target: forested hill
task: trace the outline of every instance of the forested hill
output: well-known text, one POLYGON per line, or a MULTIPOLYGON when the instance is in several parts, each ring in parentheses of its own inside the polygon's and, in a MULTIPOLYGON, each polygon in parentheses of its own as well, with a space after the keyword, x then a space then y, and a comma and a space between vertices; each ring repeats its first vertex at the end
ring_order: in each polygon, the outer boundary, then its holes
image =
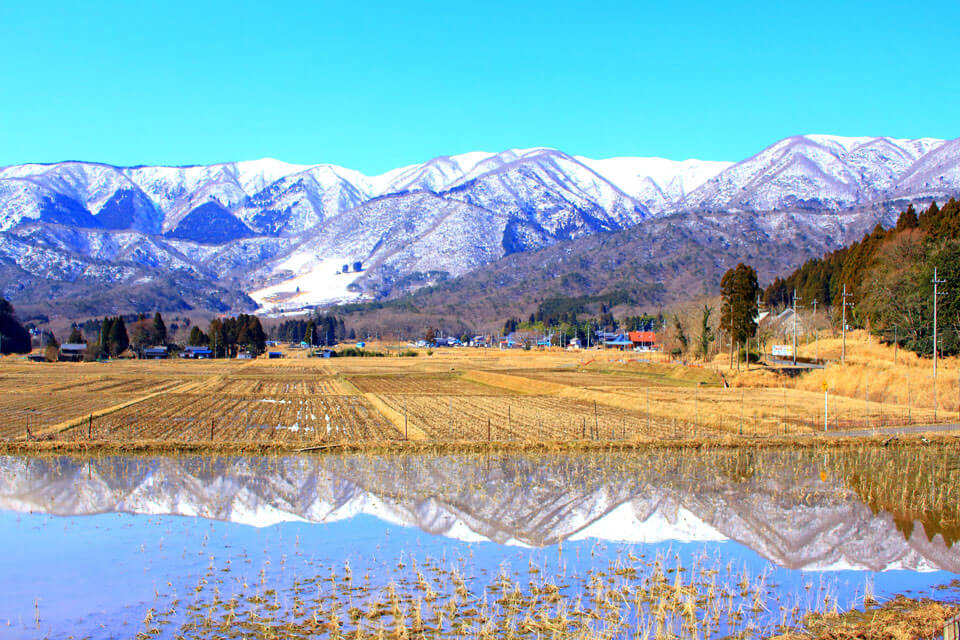
POLYGON ((624 231, 596 234, 556 244, 545 249, 508 256, 454 279, 374 303, 344 306, 335 313, 349 316, 347 323, 359 332, 393 331, 422 332, 424 326, 446 327, 458 334, 500 328, 508 317, 525 318, 550 300, 571 299, 577 304, 586 300, 597 302, 589 313, 599 313, 600 302, 616 307, 619 315, 629 315, 701 296, 719 293, 721 276, 740 261, 751 264, 765 282, 812 257, 845 245, 872 228, 884 214, 870 211, 826 214, 796 212, 771 214, 682 214, 656 219, 624 231))
POLYGON ((935 203, 918 215, 913 206, 901 213, 894 227, 886 229, 879 225, 857 242, 807 262, 787 277, 775 279, 765 291, 765 302, 770 308, 790 304, 795 287, 801 304, 809 307, 815 299, 822 308, 832 307, 835 315, 839 315, 840 301, 844 285, 853 305, 848 313, 848 323, 868 328, 890 340, 895 336, 902 345, 922 354, 932 354, 933 278, 935 267, 938 279, 943 280, 937 313, 943 353, 960 353, 960 202, 951 198, 942 208, 935 203))

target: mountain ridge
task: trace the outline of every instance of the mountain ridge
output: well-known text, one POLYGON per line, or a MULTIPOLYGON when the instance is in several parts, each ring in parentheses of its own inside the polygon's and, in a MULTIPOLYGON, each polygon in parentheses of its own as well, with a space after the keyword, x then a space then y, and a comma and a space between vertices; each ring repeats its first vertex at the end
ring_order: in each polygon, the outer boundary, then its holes
MULTIPOLYGON (((57 258, 24 260, 23 247, 44 228, 67 227, 82 235, 94 232, 141 235, 116 242, 150 247, 149 251, 125 253, 122 265, 149 270, 156 279, 181 271, 254 298, 261 313, 279 313, 382 296, 385 284, 410 290, 469 272, 504 258, 601 233, 621 232, 677 215, 831 214, 872 211, 879 221, 910 201, 960 196, 960 140, 845 137, 813 134, 782 139, 741 162, 626 157, 595 160, 546 147, 442 156, 372 176, 332 164, 300 165, 272 159, 177 167, 118 167, 105 163, 37 163, 0 167, 0 256, 64 292, 76 281, 58 279, 57 258), (415 220, 456 220, 440 234, 415 220), (360 262, 363 273, 344 273, 338 265, 360 262), (397 231, 402 220, 420 235, 397 231), (168 255, 173 246, 189 260, 168 255)), ((83 242, 49 244, 59 232, 45 234, 48 244, 79 264, 98 259, 83 242)), ((42 305, 44 300, 7 278, 0 278, 0 292, 18 304, 42 305)), ((825 248, 815 225, 805 225, 810 251, 825 248)))

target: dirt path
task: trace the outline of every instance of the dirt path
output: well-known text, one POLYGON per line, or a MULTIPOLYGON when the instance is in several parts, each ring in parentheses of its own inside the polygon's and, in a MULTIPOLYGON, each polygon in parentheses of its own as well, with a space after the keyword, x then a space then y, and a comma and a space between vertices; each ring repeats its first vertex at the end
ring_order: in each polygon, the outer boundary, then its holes
POLYGON ((363 398, 401 433, 406 439, 416 441, 425 441, 429 438, 426 433, 417 427, 410 425, 408 420, 400 413, 392 408, 380 397, 373 393, 363 392, 346 377, 342 377, 340 382, 344 389, 352 394, 363 398))

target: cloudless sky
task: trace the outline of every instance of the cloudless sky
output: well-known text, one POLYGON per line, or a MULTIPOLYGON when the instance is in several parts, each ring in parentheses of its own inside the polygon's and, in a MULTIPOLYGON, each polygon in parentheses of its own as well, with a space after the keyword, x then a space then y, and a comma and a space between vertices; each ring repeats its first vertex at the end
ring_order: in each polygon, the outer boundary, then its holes
POLYGON ((440 155, 543 145, 596 158, 625 155, 740 160, 783 137, 800 133, 954 138, 960 135, 960 114, 955 95, 960 52, 954 40, 960 1, 790 2, 477 2, 274 2, 213 1, 19 2, 0 0, 0 165, 77 159, 119 164, 196 164, 271 157, 298 163, 330 162, 373 174, 440 155))

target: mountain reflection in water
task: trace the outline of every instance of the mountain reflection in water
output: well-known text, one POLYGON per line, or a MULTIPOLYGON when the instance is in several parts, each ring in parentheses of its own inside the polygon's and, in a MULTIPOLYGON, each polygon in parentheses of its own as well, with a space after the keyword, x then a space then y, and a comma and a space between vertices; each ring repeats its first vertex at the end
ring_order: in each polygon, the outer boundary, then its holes
POLYGON ((195 516, 262 527, 286 521, 334 522, 366 513, 387 522, 458 540, 541 546, 585 538, 636 543, 736 541, 783 568, 809 570, 942 570, 960 574, 960 551, 951 547, 954 513, 927 509, 911 520, 917 505, 884 501, 884 485, 898 469, 923 468, 945 477, 914 476, 921 482, 957 482, 949 465, 936 471, 936 451, 884 451, 874 452, 734 452, 677 454, 668 452, 543 455, 342 456, 304 457, 203 457, 0 458, 0 509, 70 516, 117 512, 195 516))

